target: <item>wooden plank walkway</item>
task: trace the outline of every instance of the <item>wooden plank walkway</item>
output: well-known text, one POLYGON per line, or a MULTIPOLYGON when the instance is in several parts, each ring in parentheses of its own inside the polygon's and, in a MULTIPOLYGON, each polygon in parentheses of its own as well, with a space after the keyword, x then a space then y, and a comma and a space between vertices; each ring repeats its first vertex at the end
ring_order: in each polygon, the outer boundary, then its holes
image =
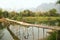
POLYGON ((60 30, 60 27, 58 26, 48 26, 35 24, 31 24, 27 23, 14 20, 13 20, 6 18, 2 18, 4 19, 0 19, 0 23, 1 22, 13 23, 25 26, 26 27, 30 27, 30 26, 42 28, 47 29, 58 30, 60 30))
POLYGON ((6 18, 5 19, 6 21, 14 23, 21 25, 28 27, 30 26, 42 28, 47 29, 58 30, 60 30, 60 27, 56 26, 48 26, 35 24, 31 24, 27 23, 14 20, 13 20, 6 18))

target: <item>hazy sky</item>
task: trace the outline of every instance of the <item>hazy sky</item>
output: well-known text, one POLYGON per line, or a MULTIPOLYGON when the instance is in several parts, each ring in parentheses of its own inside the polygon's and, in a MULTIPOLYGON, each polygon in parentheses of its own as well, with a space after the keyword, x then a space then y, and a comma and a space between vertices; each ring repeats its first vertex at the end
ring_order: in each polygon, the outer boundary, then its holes
POLYGON ((31 8, 35 8, 41 4, 44 3, 53 3, 57 1, 58 0, 0 0, 0 8, 11 10, 14 10, 23 9, 21 8, 26 9, 31 8))

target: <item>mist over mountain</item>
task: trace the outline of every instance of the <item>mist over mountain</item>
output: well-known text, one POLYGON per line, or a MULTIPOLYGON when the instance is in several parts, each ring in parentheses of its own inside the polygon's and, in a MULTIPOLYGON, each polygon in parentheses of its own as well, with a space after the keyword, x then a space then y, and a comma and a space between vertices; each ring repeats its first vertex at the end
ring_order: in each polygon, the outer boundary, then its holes
POLYGON ((55 8, 57 11, 58 12, 60 13, 60 4, 51 3, 47 4, 45 3, 38 6, 38 7, 34 9, 30 9, 30 10, 35 11, 45 11, 43 12, 48 11, 51 9, 55 8))

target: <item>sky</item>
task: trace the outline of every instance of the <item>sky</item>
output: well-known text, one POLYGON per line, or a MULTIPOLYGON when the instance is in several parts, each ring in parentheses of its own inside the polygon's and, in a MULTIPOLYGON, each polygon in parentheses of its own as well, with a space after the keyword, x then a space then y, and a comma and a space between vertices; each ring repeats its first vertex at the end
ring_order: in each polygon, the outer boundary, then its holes
POLYGON ((44 3, 54 3, 58 0, 0 0, 0 8, 8 10, 15 10, 24 9, 35 8, 40 5, 44 3))

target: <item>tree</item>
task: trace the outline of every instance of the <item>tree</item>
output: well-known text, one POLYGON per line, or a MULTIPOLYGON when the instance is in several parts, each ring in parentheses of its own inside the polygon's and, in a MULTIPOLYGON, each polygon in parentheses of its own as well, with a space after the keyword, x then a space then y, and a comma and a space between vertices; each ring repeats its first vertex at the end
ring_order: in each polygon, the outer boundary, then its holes
POLYGON ((3 16, 2 13, 2 9, 0 7, 0 18, 4 17, 3 16))
POLYGON ((6 19, 9 15, 8 11, 4 11, 3 14, 3 15, 6 19))
POLYGON ((57 3, 58 4, 60 4, 60 0, 58 0, 57 3))
POLYGON ((49 15, 52 16, 56 16, 57 9, 56 11, 56 9, 53 9, 49 10, 49 15))
POLYGON ((22 11, 18 14, 23 17, 24 16, 29 16, 34 15, 31 13, 33 12, 29 10, 26 10, 22 11))
POLYGON ((14 17, 18 16, 16 15, 18 14, 14 11, 10 11, 12 12, 9 12, 9 18, 14 19, 14 17))
MULTIPOLYGON (((60 30, 58 32, 57 30, 58 37, 57 35, 57 40, 60 40, 60 30)), ((60 20, 56 20, 59 22, 58 26, 60 26, 60 20)), ((60 4, 60 0, 58 0, 57 3, 58 4, 60 4)))

